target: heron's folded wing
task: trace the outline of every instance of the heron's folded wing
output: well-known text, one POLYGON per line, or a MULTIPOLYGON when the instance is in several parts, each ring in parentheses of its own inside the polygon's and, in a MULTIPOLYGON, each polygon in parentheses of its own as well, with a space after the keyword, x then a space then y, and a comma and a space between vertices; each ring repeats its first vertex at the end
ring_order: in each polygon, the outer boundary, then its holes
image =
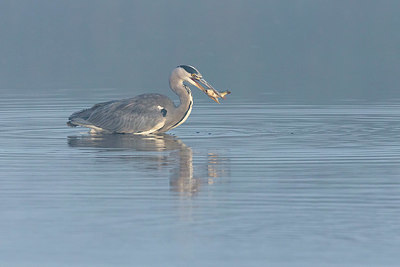
POLYGON ((156 105, 151 105, 137 101, 115 101, 106 105, 100 106, 92 112, 90 116, 87 120, 94 125, 101 128, 112 132, 121 133, 133 133, 150 132, 155 131, 163 127, 165 123, 165 118, 156 105))

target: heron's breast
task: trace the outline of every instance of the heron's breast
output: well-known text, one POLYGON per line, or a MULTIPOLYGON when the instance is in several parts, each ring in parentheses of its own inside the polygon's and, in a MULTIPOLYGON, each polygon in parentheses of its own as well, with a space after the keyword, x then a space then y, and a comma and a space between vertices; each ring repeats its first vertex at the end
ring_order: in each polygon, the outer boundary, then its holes
POLYGON ((193 104, 193 98, 190 96, 191 97, 190 100, 187 111, 186 111, 184 115, 178 122, 173 125, 170 129, 174 128, 180 125, 186 121, 190 114, 192 110, 193 104))

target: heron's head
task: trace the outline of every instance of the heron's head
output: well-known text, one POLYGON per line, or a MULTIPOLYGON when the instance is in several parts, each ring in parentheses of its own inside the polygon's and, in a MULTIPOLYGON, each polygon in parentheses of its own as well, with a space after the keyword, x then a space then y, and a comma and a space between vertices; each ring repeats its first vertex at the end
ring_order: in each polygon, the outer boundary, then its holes
POLYGON ((216 90, 205 80, 203 78, 201 74, 197 69, 192 66, 188 65, 179 65, 174 71, 175 75, 176 75, 181 79, 195 86, 205 93, 212 99, 218 103, 220 103, 210 94, 210 90, 216 94, 216 95, 220 95, 220 93, 216 90), (206 88, 203 87, 205 86, 206 88))

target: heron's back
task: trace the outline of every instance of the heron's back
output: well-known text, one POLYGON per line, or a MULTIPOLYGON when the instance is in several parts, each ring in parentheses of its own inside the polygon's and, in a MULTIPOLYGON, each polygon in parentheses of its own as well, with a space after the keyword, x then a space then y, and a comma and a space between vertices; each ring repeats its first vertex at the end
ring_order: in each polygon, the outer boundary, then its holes
POLYGON ((91 108, 82 110, 74 113, 69 117, 68 125, 73 126, 81 126, 91 128, 97 130, 104 130, 109 132, 122 133, 138 133, 152 130, 156 127, 162 128, 166 120, 165 115, 160 108, 175 108, 175 106, 171 100, 167 97, 159 94, 144 94, 132 98, 105 102, 96 104, 91 108))

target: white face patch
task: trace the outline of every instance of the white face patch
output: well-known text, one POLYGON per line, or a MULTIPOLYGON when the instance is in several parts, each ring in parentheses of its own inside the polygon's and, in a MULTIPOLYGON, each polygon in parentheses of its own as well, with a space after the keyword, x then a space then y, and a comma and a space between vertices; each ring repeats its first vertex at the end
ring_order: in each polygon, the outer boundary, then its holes
POLYGON ((161 110, 165 108, 161 106, 157 106, 158 109, 161 110))

